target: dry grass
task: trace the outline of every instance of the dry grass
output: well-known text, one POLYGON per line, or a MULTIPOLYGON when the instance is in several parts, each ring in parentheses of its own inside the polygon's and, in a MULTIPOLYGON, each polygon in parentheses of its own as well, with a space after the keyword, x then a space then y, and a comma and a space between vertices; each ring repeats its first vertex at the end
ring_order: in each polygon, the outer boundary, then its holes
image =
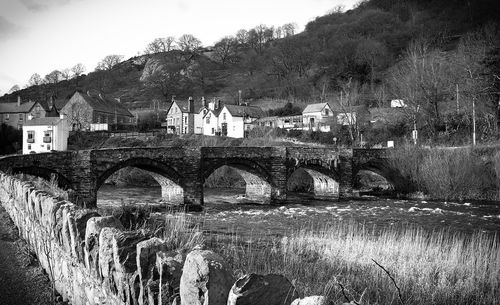
POLYGON ((251 242, 239 240, 235 235, 229 239, 216 241, 217 249, 222 252, 239 272, 284 273, 305 295, 328 294, 334 302, 346 301, 346 297, 364 304, 401 304, 397 291, 391 280, 383 270, 375 264, 374 260, 384 267, 393 276, 401 291, 404 304, 494 304, 500 297, 500 244, 496 237, 478 233, 468 236, 445 231, 427 232, 417 228, 410 227, 399 229, 394 228, 381 230, 369 229, 357 224, 341 222, 320 231, 303 230, 275 242, 256 239, 251 242))
POLYGON ((190 217, 183 213, 175 213, 173 214, 167 214, 165 218, 165 222, 160 229, 160 234, 162 238, 168 246, 169 249, 186 252, 191 250, 198 246, 201 246, 206 242, 198 224, 194 224, 194 222, 190 217))

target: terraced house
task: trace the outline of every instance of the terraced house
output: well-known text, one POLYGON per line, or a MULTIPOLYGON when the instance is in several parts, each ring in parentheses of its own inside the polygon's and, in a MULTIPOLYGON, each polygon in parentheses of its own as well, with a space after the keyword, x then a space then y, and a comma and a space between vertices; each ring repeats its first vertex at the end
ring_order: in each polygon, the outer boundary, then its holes
POLYGON ((0 103, 0 124, 6 124, 18 129, 22 129, 23 124, 28 120, 28 116, 35 118, 42 118, 46 116, 46 111, 39 102, 30 101, 23 103, 19 95, 16 103, 0 103))

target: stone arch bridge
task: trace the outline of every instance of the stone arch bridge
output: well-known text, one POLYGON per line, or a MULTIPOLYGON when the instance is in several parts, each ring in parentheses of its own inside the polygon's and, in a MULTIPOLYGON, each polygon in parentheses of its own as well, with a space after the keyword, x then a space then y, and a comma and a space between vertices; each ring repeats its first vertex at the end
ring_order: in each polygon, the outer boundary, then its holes
POLYGON ((372 170, 390 178, 397 177, 386 173, 386 150, 350 150, 342 151, 324 148, 292 147, 218 147, 184 148, 162 147, 160 148, 119 148, 45 153, 39 154, 5 156, 0 159, 0 170, 9 173, 23 173, 50 179, 52 175, 56 176, 59 185, 72 190, 71 200, 83 206, 96 207, 97 192, 109 176, 122 168, 130 166, 148 171, 151 175, 162 186, 162 197, 172 199, 172 195, 183 204, 199 206, 203 205, 203 185, 205 180, 217 169, 225 165, 234 168, 246 182, 246 196, 252 198, 262 198, 265 202, 280 203, 287 199, 287 181, 297 169, 303 169, 311 176, 314 186, 314 195, 323 198, 336 198, 350 196, 353 186, 353 174, 362 169, 372 170))

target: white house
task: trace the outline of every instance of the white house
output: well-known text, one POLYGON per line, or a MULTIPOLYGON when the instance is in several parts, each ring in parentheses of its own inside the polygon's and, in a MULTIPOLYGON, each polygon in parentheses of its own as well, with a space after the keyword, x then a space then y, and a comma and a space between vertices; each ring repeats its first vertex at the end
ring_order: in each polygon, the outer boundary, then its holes
POLYGON ((67 150, 67 145, 69 133, 69 128, 67 121, 64 117, 46 117, 44 118, 40 118, 30 119, 25 122, 23 126, 23 154, 48 152, 55 150, 62 151, 67 150))
POLYGON ((302 113, 303 117, 303 123, 304 129, 308 129, 316 131, 318 130, 326 132, 330 131, 330 126, 333 122, 334 118, 334 113, 330 105, 327 102, 323 103, 310 104, 306 106, 302 113))
POLYGON ((392 101, 391 99, 390 106, 392 108, 403 108, 407 107, 407 106, 404 101, 405 100, 399 99, 393 99, 392 101))
POLYGON ((219 121, 218 120, 221 109, 209 109, 203 118, 203 128, 202 126, 203 135, 211 136, 218 135, 220 132, 219 125, 219 121))
POLYGON ((225 105, 218 116, 218 126, 219 126, 221 135, 236 138, 241 138, 245 137, 246 133, 251 130, 254 126, 252 123, 256 120, 265 116, 264 112, 258 107, 247 106, 233 105, 225 105))

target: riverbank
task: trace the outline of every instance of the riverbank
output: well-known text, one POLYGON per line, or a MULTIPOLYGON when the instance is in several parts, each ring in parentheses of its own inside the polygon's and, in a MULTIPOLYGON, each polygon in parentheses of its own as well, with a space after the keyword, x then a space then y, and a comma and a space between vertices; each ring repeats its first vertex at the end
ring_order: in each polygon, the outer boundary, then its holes
POLYGON ((33 255, 29 250, 26 244, 18 235, 17 230, 5 209, 0 204, 0 304, 5 305, 37 305, 56 304, 53 300, 51 283, 33 255))

